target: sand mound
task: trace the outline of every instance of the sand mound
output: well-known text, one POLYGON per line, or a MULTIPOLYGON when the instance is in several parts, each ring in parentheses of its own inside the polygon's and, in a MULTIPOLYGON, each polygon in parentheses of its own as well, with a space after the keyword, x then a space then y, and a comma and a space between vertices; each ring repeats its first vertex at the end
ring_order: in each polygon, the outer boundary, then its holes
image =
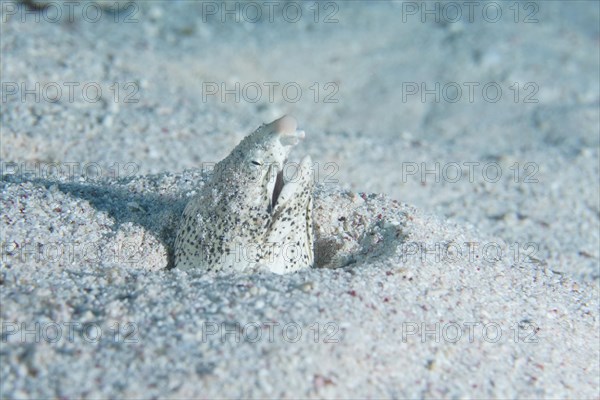
POLYGON ((215 396, 292 397, 406 397, 513 396, 594 397, 598 382, 598 295, 594 286, 579 284, 553 271, 544 261, 528 259, 499 240, 448 223, 380 195, 355 194, 330 186, 320 186, 314 201, 318 268, 283 276, 269 274, 235 275, 187 273, 167 268, 172 249, 173 233, 186 200, 206 178, 197 170, 179 175, 163 174, 118 181, 46 181, 6 175, 2 183, 3 233, 2 294, 2 395, 39 397, 215 396))

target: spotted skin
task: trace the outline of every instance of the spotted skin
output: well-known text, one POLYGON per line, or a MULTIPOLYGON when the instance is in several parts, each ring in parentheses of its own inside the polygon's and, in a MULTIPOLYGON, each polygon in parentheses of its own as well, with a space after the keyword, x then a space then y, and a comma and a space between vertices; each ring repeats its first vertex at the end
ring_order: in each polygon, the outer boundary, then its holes
POLYGON ((215 166, 212 177, 197 196, 190 200, 184 211, 175 242, 175 267, 183 269, 197 268, 209 271, 221 270, 247 272, 266 270, 279 274, 288 273, 312 267, 314 261, 312 209, 313 205, 313 182, 310 156, 306 156, 297 166, 296 175, 292 167, 283 174, 283 168, 291 150, 304 136, 304 132, 297 130, 296 120, 290 116, 285 116, 271 123, 261 126, 246 138, 224 159, 215 166), (284 181, 283 175, 291 175, 288 181, 284 181))

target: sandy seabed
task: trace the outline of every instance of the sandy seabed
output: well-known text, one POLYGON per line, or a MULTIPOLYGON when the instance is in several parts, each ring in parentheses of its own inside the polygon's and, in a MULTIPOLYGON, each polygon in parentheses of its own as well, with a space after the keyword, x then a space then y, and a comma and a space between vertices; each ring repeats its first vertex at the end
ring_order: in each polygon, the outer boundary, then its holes
POLYGON ((599 282, 600 236, 600 96, 599 3, 586 1, 476 2, 472 11, 462 2, 284 2, 272 8, 260 2, 78 2, 1 2, 1 218, 0 316, 0 395, 4 398, 275 398, 600 398, 599 282), (308 135, 291 156, 310 154, 315 163, 315 268, 290 275, 183 272, 171 268, 174 236, 183 207, 210 177, 210 168, 256 127, 284 114, 293 114, 308 135))

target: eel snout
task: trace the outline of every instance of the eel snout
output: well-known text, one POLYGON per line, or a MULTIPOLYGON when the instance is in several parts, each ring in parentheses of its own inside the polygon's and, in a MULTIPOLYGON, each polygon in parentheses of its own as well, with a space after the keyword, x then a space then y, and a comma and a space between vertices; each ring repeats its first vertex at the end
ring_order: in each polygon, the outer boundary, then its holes
POLYGON ((297 120, 292 116, 288 115, 284 115, 284 116, 272 122, 271 124, 273 132, 278 133, 281 137, 282 144, 287 145, 295 145, 301 140, 305 138, 305 131, 296 129, 298 128, 297 120))

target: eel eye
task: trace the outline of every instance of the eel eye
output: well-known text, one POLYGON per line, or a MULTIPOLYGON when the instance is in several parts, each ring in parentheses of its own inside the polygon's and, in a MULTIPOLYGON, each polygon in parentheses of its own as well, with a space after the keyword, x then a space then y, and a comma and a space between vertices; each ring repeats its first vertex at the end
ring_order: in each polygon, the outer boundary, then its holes
POLYGON ((260 166, 262 165, 262 162, 254 160, 250 161, 252 162, 252 164, 260 166))

